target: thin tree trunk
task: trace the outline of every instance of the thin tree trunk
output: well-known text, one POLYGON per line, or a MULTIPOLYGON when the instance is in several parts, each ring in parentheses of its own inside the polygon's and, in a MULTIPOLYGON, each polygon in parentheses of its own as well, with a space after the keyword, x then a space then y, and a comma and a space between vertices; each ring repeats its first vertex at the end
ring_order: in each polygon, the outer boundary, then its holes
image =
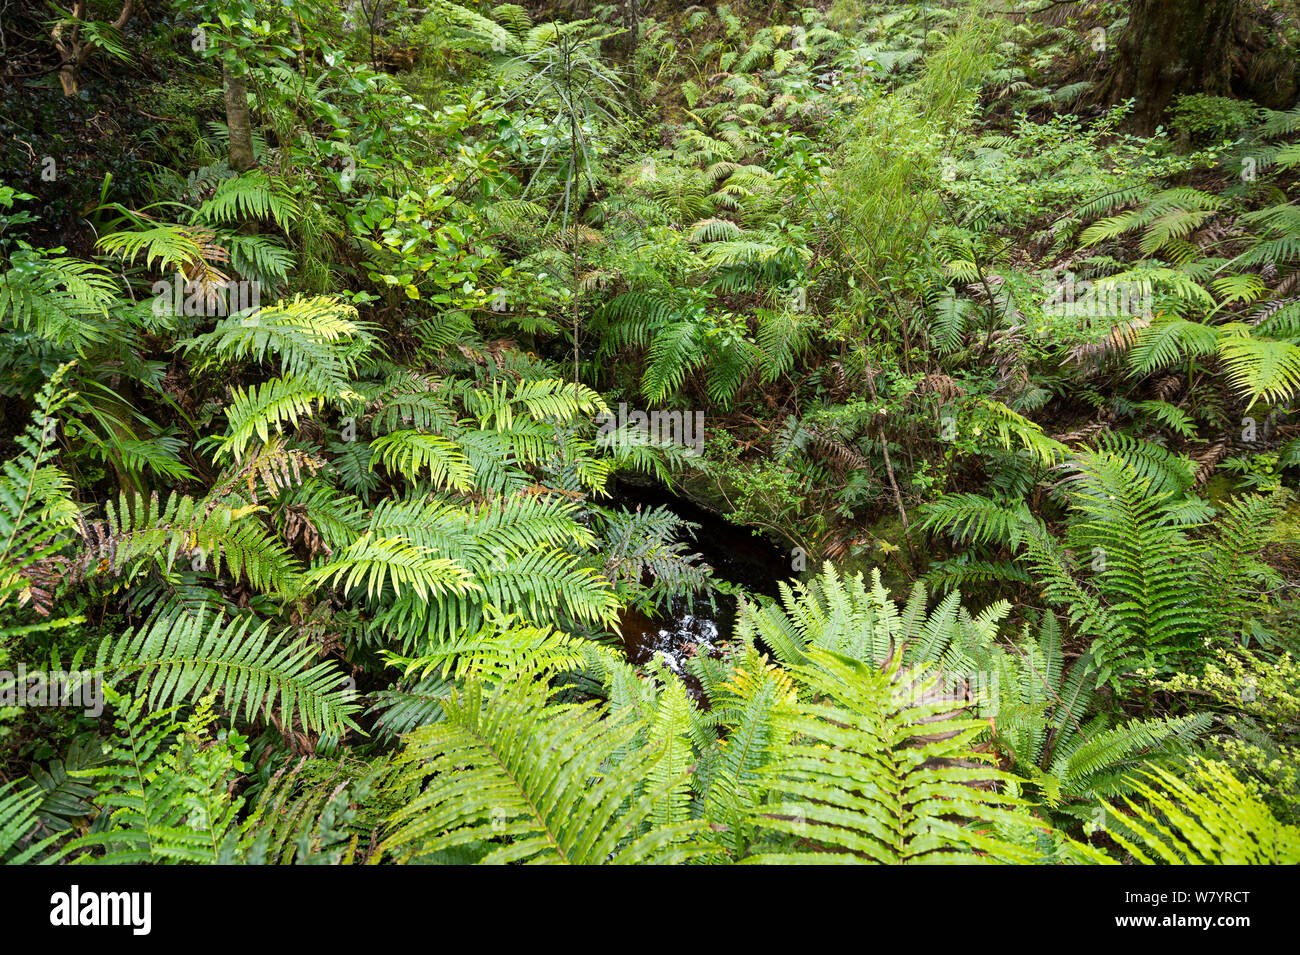
POLYGON ((576 214, 571 225, 571 260, 573 279, 572 317, 573 335, 574 361, 574 393, 575 405, 578 400, 579 368, 580 353, 579 348, 580 318, 580 307, 579 303, 581 287, 577 221, 576 214))
MULTIPOLYGON (((85 20, 86 0, 79 0, 74 5, 71 16, 73 22, 70 29, 65 33, 66 20, 57 22, 51 33, 51 38, 61 58, 58 76, 65 97, 77 94, 79 72, 83 64, 96 47, 94 42, 82 40, 80 21, 85 20)), ((123 6, 112 25, 119 31, 124 29, 133 12, 134 0, 124 0, 123 6)))
POLYGON ((578 398, 579 368, 579 301, 580 287, 577 226, 575 221, 571 237, 572 245, 572 266, 574 278, 572 313, 574 351, 574 369, 575 403, 578 398))
POLYGON ((235 74, 228 62, 223 62, 224 97, 229 138, 229 162, 232 169, 242 172, 253 167, 255 163, 251 131, 251 115, 248 107, 247 84, 244 76, 235 74))
POLYGON ((578 400, 579 368, 579 303, 581 287, 580 280, 577 217, 577 189, 580 157, 578 147, 579 140, 578 119, 573 98, 572 79, 572 68, 565 45, 565 70, 567 101, 569 107, 570 143, 570 178, 572 194, 574 201, 572 212, 571 252, 573 281, 572 315, 574 359, 574 392, 575 406, 578 400))
MULTIPOLYGON (((882 425, 877 427, 877 433, 881 444, 886 473, 901 521, 904 541, 906 545, 914 568, 919 567, 918 557, 910 537, 909 521, 888 449, 888 438, 882 425)), ((873 402, 878 400, 872 369, 867 369, 866 379, 873 402)))

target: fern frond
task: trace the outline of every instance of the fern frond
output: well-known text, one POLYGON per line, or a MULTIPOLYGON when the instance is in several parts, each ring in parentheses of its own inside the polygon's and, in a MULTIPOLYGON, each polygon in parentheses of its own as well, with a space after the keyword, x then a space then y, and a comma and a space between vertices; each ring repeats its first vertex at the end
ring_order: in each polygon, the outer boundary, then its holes
POLYGON ((481 863, 540 862, 579 864, 682 863, 707 852, 696 838, 701 823, 684 821, 648 828, 660 801, 675 788, 676 780, 654 786, 649 779, 664 756, 663 750, 626 750, 626 745, 640 729, 633 721, 608 718, 596 705, 549 706, 550 689, 544 683, 523 672, 489 693, 475 681, 443 700, 444 720, 411 733, 398 763, 401 782, 418 793, 392 817, 382 851, 400 858, 429 858, 450 850, 469 850, 481 863))
POLYGON ((257 623, 252 619, 228 620, 221 613, 160 617, 128 634, 102 642, 97 653, 97 667, 106 671, 114 682, 135 676, 137 696, 155 710, 182 701, 199 699, 210 692, 218 692, 233 712, 243 709, 245 719, 253 719, 259 713, 268 720, 277 710, 287 730, 296 722, 310 732, 338 734, 356 726, 351 715, 358 710, 338 668, 327 662, 314 662, 317 650, 309 644, 282 641, 272 634, 268 622, 257 623))
POLYGON ((969 743, 984 730, 983 722, 951 713, 951 702, 921 703, 937 679, 903 667, 897 657, 881 672, 822 651, 813 650, 807 664, 793 671, 815 702, 801 703, 778 723, 783 743, 773 747, 773 759, 765 771, 775 797, 757 813, 755 825, 799 841, 784 851, 764 852, 747 861, 782 864, 817 861, 910 864, 993 861, 1024 862, 1034 859, 1034 851, 988 833, 995 824, 1043 826, 1018 800, 978 786, 1007 778, 995 768, 979 765, 969 743))
POLYGON ((1135 781, 1135 792, 1146 800, 1146 804, 1125 797, 1126 812, 1109 806, 1107 832, 1141 864, 1300 864, 1300 830, 1276 820, 1263 801, 1222 763, 1200 760, 1194 763, 1190 773, 1178 774, 1157 767, 1135 781))

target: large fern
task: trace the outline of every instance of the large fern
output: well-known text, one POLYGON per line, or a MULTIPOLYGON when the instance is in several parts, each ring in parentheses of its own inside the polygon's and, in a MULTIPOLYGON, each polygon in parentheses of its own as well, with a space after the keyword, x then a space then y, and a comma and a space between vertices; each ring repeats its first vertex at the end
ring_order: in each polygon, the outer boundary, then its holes
POLYGON ((114 682, 134 677, 137 699, 153 708, 198 698, 216 691, 233 713, 242 710, 245 719, 278 715, 286 732, 296 724, 311 732, 341 735, 344 730, 357 727, 352 718, 358 708, 339 671, 329 662, 316 662, 316 650, 311 645, 277 637, 266 622, 257 623, 250 618, 226 620, 220 613, 208 616, 203 613, 159 618, 121 637, 104 641, 98 650, 97 665, 114 682))
POLYGON ((665 755, 662 749, 624 750, 639 728, 631 720, 607 719, 596 705, 547 705, 551 690, 525 673, 489 694, 474 680, 444 701, 445 720, 412 733, 400 758, 397 785, 417 791, 409 803, 392 816, 382 851, 398 858, 437 858, 442 855, 488 863, 533 862, 581 864, 682 862, 705 853, 706 847, 694 839, 701 824, 682 820, 639 831, 675 787, 676 779, 645 785, 665 755))
POLYGON ((776 721, 780 740, 765 771, 774 797, 757 811, 755 825, 785 837, 780 845, 746 860, 760 863, 859 862, 894 864, 1033 861, 1034 851, 988 833, 994 824, 1032 826, 1038 823, 1018 800, 989 788, 1011 779, 994 768, 982 765, 969 744, 984 730, 983 722, 952 712, 953 703, 924 701, 939 678, 902 665, 896 656, 882 671, 827 651, 812 650, 807 663, 792 670, 809 698, 776 721))
POLYGON ((1121 810, 1107 804, 1107 832, 1141 864, 1190 864, 1238 865, 1251 864, 1300 864, 1300 829, 1279 822, 1254 792, 1232 774, 1224 764, 1211 761, 1197 761, 1191 773, 1182 775, 1157 768, 1134 782, 1134 788, 1143 801, 1126 797, 1121 810))

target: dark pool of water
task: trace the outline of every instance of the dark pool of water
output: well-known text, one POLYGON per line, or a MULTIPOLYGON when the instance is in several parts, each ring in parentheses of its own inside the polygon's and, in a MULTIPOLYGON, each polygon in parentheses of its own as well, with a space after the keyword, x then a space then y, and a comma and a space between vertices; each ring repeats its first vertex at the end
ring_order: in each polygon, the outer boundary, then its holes
MULTIPOLYGON (((616 488, 612 505, 631 509, 664 506, 686 520, 699 525, 688 543, 712 569, 715 577, 738 585, 755 594, 777 597, 777 582, 793 576, 790 557, 768 540, 660 487, 645 487, 620 483, 616 488)), ((630 609, 622 614, 619 622, 629 662, 645 664, 658 657, 669 669, 682 675, 693 692, 699 687, 686 670, 686 660, 697 654, 713 655, 732 634, 736 611, 736 598, 725 594, 714 594, 712 602, 706 597, 674 600, 670 611, 651 616, 630 609)))

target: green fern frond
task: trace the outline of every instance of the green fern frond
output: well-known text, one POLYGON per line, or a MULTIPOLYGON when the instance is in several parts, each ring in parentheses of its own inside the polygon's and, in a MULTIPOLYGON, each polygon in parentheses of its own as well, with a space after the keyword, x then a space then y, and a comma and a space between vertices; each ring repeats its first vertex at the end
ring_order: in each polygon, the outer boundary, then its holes
POLYGON ((1285 402, 1300 389, 1300 346, 1286 342, 1265 340, 1231 332, 1232 326, 1226 326, 1218 342, 1218 353, 1223 360, 1227 377, 1242 396, 1249 399, 1248 409, 1261 400, 1277 403, 1285 402))
POLYGON ((329 396, 327 391, 307 379, 291 377, 269 379, 259 386, 251 385, 246 391, 239 387, 234 388, 226 413, 228 421, 227 434, 216 443, 218 456, 230 455, 239 462, 255 437, 265 445, 273 433, 282 434, 286 422, 297 428, 300 417, 306 418, 315 413, 317 403, 326 401, 329 396))
POLYGON ((1190 773, 1180 774, 1156 768, 1135 781, 1135 792, 1146 800, 1145 804, 1125 797, 1126 812, 1108 806, 1107 832, 1141 864, 1211 864, 1220 865, 1300 863, 1300 830, 1277 820, 1258 796, 1222 763, 1197 760, 1190 773))
POLYGON ((75 772, 102 790, 97 802, 106 815, 93 832, 69 843, 68 850, 103 849, 104 855, 80 854, 77 862, 104 864, 229 864, 240 859, 243 839, 236 819, 244 801, 230 792, 235 777, 244 767, 240 759, 248 746, 242 737, 220 733, 215 740, 210 726, 216 720, 211 697, 203 698, 188 721, 178 721, 177 706, 149 713, 142 700, 128 698, 105 689, 115 711, 115 737, 110 745, 108 765, 75 772))
POLYGON ((202 204, 197 215, 200 220, 216 224, 236 224, 245 220, 270 219, 283 230, 300 217, 298 204, 283 182, 272 178, 261 170, 253 170, 225 179, 219 184, 212 197, 202 204))
POLYGON ((234 316, 220 320, 214 330, 181 343, 187 351, 200 353, 215 361, 278 359, 280 375, 330 390, 335 397, 352 393, 351 380, 358 366, 376 346, 372 326, 357 320, 356 309, 331 296, 299 297, 256 310, 253 314, 234 316))
POLYGON ((402 475, 412 482, 418 482, 425 472, 435 487, 445 487, 464 491, 470 489, 475 477, 474 470, 461 448, 453 441, 440 435, 404 430, 392 432, 377 439, 370 445, 373 454, 371 469, 381 464, 391 472, 402 475))
POLYGON ((357 728, 351 716, 358 708, 344 682, 342 673, 329 662, 315 662, 316 650, 311 644, 285 641, 272 634, 268 623, 247 618, 228 620, 221 614, 161 617, 120 638, 103 641, 97 653, 97 668, 105 670, 114 682, 134 676, 137 696, 154 710, 180 701, 197 700, 210 692, 219 693, 227 706, 251 720, 259 713, 268 720, 277 711, 287 731, 295 722, 310 732, 340 734, 347 728, 357 728))
POLYGON ((399 594, 409 590, 422 601, 445 594, 463 595, 479 591, 481 587, 463 566, 451 559, 433 556, 431 549, 414 544, 402 537, 376 538, 366 533, 347 548, 331 556, 329 560, 309 570, 304 576, 304 582, 310 586, 325 583, 341 585, 347 592, 363 584, 367 596, 373 599, 387 586, 399 594))
POLYGON ((36 838, 39 827, 38 811, 42 803, 43 793, 38 787, 7 782, 0 786, 0 863, 7 865, 54 864, 62 853, 52 849, 62 834, 57 832, 36 838))
POLYGON ((444 720, 411 733, 398 763, 401 786, 417 794, 391 817, 382 852, 400 858, 433 858, 450 850, 466 850, 482 863, 537 862, 580 864, 680 863, 705 854, 708 848, 697 840, 700 822, 682 821, 650 828, 659 803, 676 788, 676 779, 654 785, 649 778, 665 755, 663 749, 626 750, 639 728, 633 721, 608 718, 596 705, 547 705, 551 692, 544 682, 522 673, 488 693, 475 680, 444 700, 444 720))
POLYGON ((755 814, 755 825, 785 837, 791 844, 744 861, 757 863, 844 862, 899 864, 1032 861, 1036 852, 988 833, 995 824, 1043 827, 1019 800, 979 786, 1010 779, 995 768, 980 765, 969 744, 986 728, 982 722, 952 712, 952 702, 923 702, 936 681, 893 660, 882 670, 868 668, 825 651, 813 650, 807 664, 793 671, 814 702, 801 703, 778 721, 781 744, 774 746, 772 763, 763 770, 775 795, 755 814))

